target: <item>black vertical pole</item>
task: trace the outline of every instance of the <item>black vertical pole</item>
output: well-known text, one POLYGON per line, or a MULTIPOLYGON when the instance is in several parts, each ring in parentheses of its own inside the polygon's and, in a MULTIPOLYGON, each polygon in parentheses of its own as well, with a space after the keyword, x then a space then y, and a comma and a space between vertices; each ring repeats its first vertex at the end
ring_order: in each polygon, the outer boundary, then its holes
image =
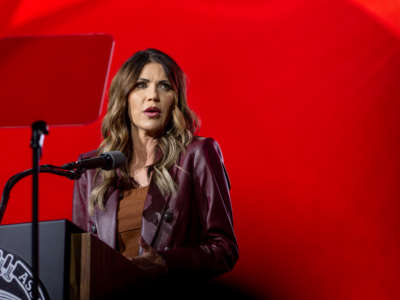
POLYGON ((38 253, 39 248, 38 241, 39 237, 38 226, 38 208, 39 202, 38 193, 39 177, 38 170, 39 166, 40 154, 40 149, 36 145, 32 145, 33 163, 32 191, 32 237, 31 241, 32 245, 32 259, 33 281, 33 285, 32 296, 34 300, 38 299, 38 291, 39 273, 38 266, 39 262, 38 253))
POLYGON ((31 241, 32 245, 32 268, 33 276, 32 295, 32 299, 35 300, 39 299, 39 235, 38 224, 39 202, 39 165, 44 137, 44 134, 48 134, 47 124, 43 121, 37 121, 32 124, 32 136, 31 141, 33 170, 32 187, 32 237, 31 241))

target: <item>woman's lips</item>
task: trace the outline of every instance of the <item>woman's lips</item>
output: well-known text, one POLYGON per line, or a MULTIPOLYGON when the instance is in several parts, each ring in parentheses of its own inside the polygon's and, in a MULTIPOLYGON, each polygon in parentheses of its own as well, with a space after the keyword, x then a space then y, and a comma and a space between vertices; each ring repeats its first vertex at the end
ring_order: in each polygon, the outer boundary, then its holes
POLYGON ((145 114, 146 115, 151 118, 154 118, 159 116, 161 114, 158 112, 144 112, 145 114))
POLYGON ((145 108, 144 113, 145 115, 151 118, 154 118, 159 116, 161 112, 159 108, 155 107, 150 107, 146 109, 145 108))

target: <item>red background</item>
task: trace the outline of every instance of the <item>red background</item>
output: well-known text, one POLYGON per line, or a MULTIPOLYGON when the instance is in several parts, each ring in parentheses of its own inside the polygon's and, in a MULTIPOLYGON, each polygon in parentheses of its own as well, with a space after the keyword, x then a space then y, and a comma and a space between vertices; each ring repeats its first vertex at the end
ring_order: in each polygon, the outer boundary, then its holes
MULTIPOLYGON (((177 1, 45 0, 0 1, 0 36, 35 34, 61 34, 102 32, 112 34, 115 39, 115 50, 110 72, 111 77, 125 60, 137 50, 149 47, 158 48, 172 55, 187 73, 189 80, 189 103, 202 120, 200 135, 214 137, 221 145, 232 184, 232 200, 234 219, 241 255, 236 268, 224 278, 266 297, 298 299, 400 299, 400 141, 399 137, 400 105, 400 4, 398 0, 329 1, 325 0, 216 1, 208 0, 177 1)), ((76 159, 79 153, 94 149, 100 141, 100 121, 82 127, 50 128, 50 135, 46 137, 42 163, 62 164, 76 159)), ((30 167, 30 129, 0 129, 1 151, 0 187, 13 174, 30 167)), ((71 218, 72 181, 44 174, 41 178, 41 220, 71 218)), ((25 222, 30 220, 30 181, 26 179, 14 188, 3 223, 25 222)), ((7 99, 1 98, 2 107, 7 106, 7 99)))

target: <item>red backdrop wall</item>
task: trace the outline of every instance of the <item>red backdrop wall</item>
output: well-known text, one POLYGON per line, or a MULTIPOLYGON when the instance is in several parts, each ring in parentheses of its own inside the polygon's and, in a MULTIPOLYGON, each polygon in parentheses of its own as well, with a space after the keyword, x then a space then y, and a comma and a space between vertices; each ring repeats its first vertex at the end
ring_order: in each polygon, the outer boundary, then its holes
MULTIPOLYGON (((234 221, 240 248, 240 259, 235 269, 225 279, 266 297, 298 299, 399 299, 400 257, 400 98, 400 5, 398 0, 372 1, 319 0, 253 1, 145 1, 77 0, 50 1, 17 0, 0 2, 0 36, 36 34, 63 34, 101 32, 113 34, 116 44, 110 73, 112 77, 124 60, 137 50, 149 47, 158 48, 172 55, 184 69, 189 79, 189 103, 202 120, 200 135, 213 137, 220 143, 231 180, 234 221)), ((42 163, 62 164, 76 159, 78 154, 96 148, 100 140, 100 121, 83 127, 53 128, 46 139, 42 163)), ((0 187, 12 174, 30 167, 29 129, 0 129, 1 151, 0 187)), ((72 182, 45 174, 41 178, 41 220, 71 218, 72 182)), ((26 179, 14 188, 3 223, 25 222, 30 220, 30 181, 26 179)), ((1 99, 2 107, 6 107, 8 99, 1 99)))

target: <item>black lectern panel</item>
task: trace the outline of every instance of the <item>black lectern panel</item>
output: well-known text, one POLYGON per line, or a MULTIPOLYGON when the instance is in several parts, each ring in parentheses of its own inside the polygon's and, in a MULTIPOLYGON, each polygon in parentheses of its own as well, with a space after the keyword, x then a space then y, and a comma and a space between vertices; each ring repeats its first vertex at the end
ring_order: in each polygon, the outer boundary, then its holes
MULTIPOLYGON (((39 264, 40 280, 50 299, 55 300, 61 300, 68 299, 70 259, 70 251, 71 245, 70 239, 71 233, 79 233, 83 232, 82 230, 67 220, 58 220, 56 221, 39 222, 39 232, 40 236, 39 243, 39 264)), ((14 271, 17 272, 16 264, 17 258, 23 261, 31 267, 31 223, 23 223, 21 224, 16 224, 0 226, 0 253, 4 257, 0 257, 0 266, 3 270, 7 270, 7 264, 10 264, 10 256, 6 260, 6 254, 11 254, 15 256, 13 268, 8 268, 10 272, 14 271)), ((20 271, 13 276, 18 285, 28 293, 30 289, 29 276, 20 271)), ((7 277, 2 276, 0 280, 7 281, 7 277)), ((7 290, 2 292, 6 294, 7 290)))

